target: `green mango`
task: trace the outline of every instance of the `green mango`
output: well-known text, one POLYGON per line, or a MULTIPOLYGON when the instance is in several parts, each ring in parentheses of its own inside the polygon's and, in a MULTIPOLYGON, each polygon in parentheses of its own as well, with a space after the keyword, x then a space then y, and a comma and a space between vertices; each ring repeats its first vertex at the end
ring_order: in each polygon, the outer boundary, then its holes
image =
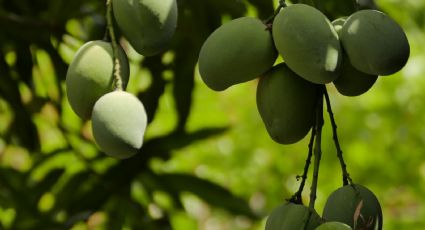
POLYGON ((314 229, 317 230, 351 230, 353 229, 349 226, 343 223, 339 222, 327 222, 314 229))
POLYGON ((143 104, 133 95, 124 91, 113 91, 101 97, 96 103, 93 110, 92 119, 92 130, 95 141, 100 149, 108 155, 120 159, 129 158, 138 152, 142 145, 145 131, 147 124, 147 116, 143 104))
POLYGON ((272 32, 274 41, 278 51, 283 58, 288 67, 300 76, 309 81, 318 84, 325 84, 333 81, 338 77, 342 59, 342 55, 340 43, 338 36, 330 21, 326 17, 323 13, 313 7, 303 4, 293 4, 281 10, 275 18, 273 22, 272 32))
POLYGON ((406 36, 402 28, 393 20, 382 12, 375 10, 361 10, 348 17, 341 31, 340 37, 343 46, 353 66, 360 71, 373 75, 390 75, 400 70, 407 62, 410 52, 409 44, 406 36))
MULTIPOLYGON (((378 76, 364 73, 354 68, 350 62, 348 57, 343 50, 343 62, 340 75, 337 79, 333 81, 333 83, 337 89, 342 95, 349 96, 357 96, 362 94, 368 91, 373 85, 377 81, 378 76)), ((337 19, 332 22, 332 24, 339 35, 344 24, 346 20, 346 17, 342 17, 337 19)))
POLYGON ((382 214, 382 210, 378 200, 372 192, 364 186, 356 184, 357 185, 347 185, 333 192, 328 198, 324 208, 322 217, 327 221, 336 221, 344 223, 350 226, 354 229, 373 230, 381 230, 383 222, 382 214), (357 209, 361 212, 356 212, 357 209))
MULTIPOLYGON (((113 53, 111 43, 103 41, 89 41, 79 48, 68 69, 66 77, 66 87, 68 100, 74 112, 82 119, 89 119, 91 115, 94 104, 101 96, 113 90, 115 81, 114 82, 113 69, 114 64, 113 57, 113 53)), ((129 78, 129 65, 126 54, 122 48, 118 45, 118 57, 120 65, 121 75, 124 90, 125 89, 129 78)))
POLYGON ((340 17, 342 18, 338 18, 333 21, 332 21, 331 25, 332 24, 334 28, 338 35, 340 35, 340 32, 347 18, 348 17, 340 17))
POLYGON ((152 56, 157 54, 164 50, 168 45, 174 34, 176 29, 178 13, 176 0, 112 0, 113 11, 115 20, 121 32, 135 50, 142 55, 147 56, 152 56))
POLYGON ((249 17, 242 17, 231 21, 221 26, 210 35, 204 43, 200 51, 199 58, 199 70, 201 77, 207 86, 212 89, 218 91, 224 90, 232 85, 248 81, 258 77, 272 67, 277 57, 277 52, 274 46, 271 34, 266 25, 257 19, 249 17))
POLYGON ((346 96, 358 96, 368 91, 374 84, 379 76, 367 74, 357 70, 352 66, 348 57, 344 56, 343 64, 340 76, 336 80, 332 81, 339 93, 346 96))
POLYGON ((320 216, 313 210, 311 210, 307 207, 302 205, 290 203, 286 203, 274 209, 267 219, 265 230, 313 230, 322 223, 320 216))
POLYGON ((300 140, 308 133, 314 122, 316 113, 315 112, 317 101, 318 86, 305 80, 297 75, 292 71, 283 63, 274 67, 262 77, 260 79, 257 90, 257 107, 263 121, 269 134, 274 141, 283 144, 291 144, 300 140))

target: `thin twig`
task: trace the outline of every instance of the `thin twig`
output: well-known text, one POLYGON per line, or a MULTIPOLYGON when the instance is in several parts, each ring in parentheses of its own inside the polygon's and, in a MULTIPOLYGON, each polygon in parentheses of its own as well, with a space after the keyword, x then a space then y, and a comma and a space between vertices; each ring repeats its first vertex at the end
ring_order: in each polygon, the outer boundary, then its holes
POLYGON ((341 167, 343 175, 343 186, 348 185, 348 183, 353 184, 352 179, 351 179, 346 167, 347 167, 344 161, 343 157, 343 153, 340 146, 337 133, 337 127, 332 110, 330 100, 326 88, 325 88, 324 92, 326 103, 327 109, 332 126, 333 138, 335 145, 337 153, 337 156, 340 162, 341 167))
POLYGON ((302 199, 302 193, 305 185, 305 181, 306 181, 309 168, 311 163, 311 159, 313 154, 313 147, 316 130, 316 126, 314 121, 314 125, 313 123, 312 128, 311 135, 308 147, 309 149, 306 161, 304 168, 303 175, 301 176, 297 176, 297 179, 301 178, 301 182, 299 186, 298 191, 293 195, 289 201, 298 204, 303 204, 302 199))
POLYGON ((285 2, 285 0, 280 0, 279 3, 279 5, 275 11, 273 15, 272 15, 264 21, 266 25, 268 25, 272 23, 274 19, 280 11, 283 8, 287 6, 285 2))
POLYGON ((113 49, 114 71, 115 84, 116 90, 121 90, 123 89, 122 84, 122 80, 121 76, 118 50, 118 44, 115 35, 112 20, 113 13, 112 10, 112 2, 111 0, 107 0, 107 16, 106 14, 107 20, 107 30, 109 31, 109 35, 111 39, 112 49, 113 49))
POLYGON ((312 211, 314 208, 316 197, 317 188, 318 180, 319 169, 322 151, 321 153, 321 144, 322 128, 324 123, 323 116, 323 88, 319 88, 319 92, 318 101, 316 107, 316 134, 314 150, 314 164, 313 179, 311 188, 310 199, 309 207, 312 211))

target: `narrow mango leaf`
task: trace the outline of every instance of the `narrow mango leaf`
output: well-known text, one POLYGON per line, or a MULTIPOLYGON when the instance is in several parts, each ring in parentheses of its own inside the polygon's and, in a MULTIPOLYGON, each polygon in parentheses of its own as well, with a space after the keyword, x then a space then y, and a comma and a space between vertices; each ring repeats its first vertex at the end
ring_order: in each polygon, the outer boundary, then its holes
MULTIPOLYGON (((71 203, 80 202, 75 198, 78 197, 79 191, 85 186, 85 182, 90 175, 90 173, 85 171, 84 172, 80 172, 75 174, 69 179, 67 181, 61 189, 55 194, 56 200, 55 205, 55 209, 65 209, 69 207, 69 206, 73 204, 71 203)), ((88 189, 90 188, 85 188, 88 189)))
POLYGON ((33 64, 32 55, 30 50, 29 43, 23 43, 25 44, 21 46, 17 46, 16 53, 16 57, 17 57, 15 66, 15 70, 16 70, 18 74, 20 79, 28 86, 29 86, 33 85, 32 80, 32 70, 33 64))
POLYGON ((55 169, 51 171, 40 181, 40 182, 33 185, 31 189, 32 191, 32 195, 36 197, 38 197, 40 196, 47 191, 49 191, 58 181, 65 171, 64 169, 55 169))
POLYGON ((274 12, 274 8, 273 1, 255 0, 248 0, 248 2, 255 6, 258 11, 258 15, 260 19, 267 19, 271 14, 272 16, 274 12))
MULTIPOLYGON (((30 150, 35 150, 39 149, 40 144, 36 127, 32 120, 31 115, 26 110, 22 103, 21 99, 21 95, 17 86, 17 82, 11 78, 10 73, 10 68, 2 56, 0 59, 0 72, 3 76, 0 77, 0 97, 3 97, 9 104, 12 108, 14 112, 14 119, 12 123, 11 127, 6 135, 11 137, 16 136, 18 140, 18 144, 28 148, 30 150)), ((2 54, 0 52, 0 57, 2 54)))
POLYGON ((243 16, 246 12, 246 5, 242 2, 244 1, 236 0, 208 0, 208 5, 210 5, 209 7, 217 11, 216 14, 229 14, 234 18, 243 16))
POLYGON ((159 100, 165 91, 165 87, 166 81, 162 77, 162 73, 165 69, 165 66, 162 64, 160 56, 155 56, 144 59, 142 65, 146 68, 151 72, 152 80, 151 86, 147 90, 143 92, 138 94, 138 98, 142 101, 145 107, 147 115, 148 121, 149 123, 153 120, 157 110, 159 104, 159 100))
POLYGON ((204 179, 199 178, 192 175, 174 173, 176 174, 163 174, 157 175, 158 177, 163 183, 168 185, 170 189, 175 190, 181 192, 190 192, 202 199, 206 202, 213 206, 219 207, 224 209, 234 214, 239 215, 244 215, 253 218, 257 217, 252 211, 249 206, 248 202, 241 198, 234 195, 230 191, 223 187, 204 179))
POLYGON ((189 115, 192 102, 192 94, 194 86, 194 66, 196 65, 198 57, 199 47, 191 45, 177 51, 174 69, 173 94, 174 99, 178 116, 178 121, 176 129, 177 132, 184 131, 184 128, 189 115))

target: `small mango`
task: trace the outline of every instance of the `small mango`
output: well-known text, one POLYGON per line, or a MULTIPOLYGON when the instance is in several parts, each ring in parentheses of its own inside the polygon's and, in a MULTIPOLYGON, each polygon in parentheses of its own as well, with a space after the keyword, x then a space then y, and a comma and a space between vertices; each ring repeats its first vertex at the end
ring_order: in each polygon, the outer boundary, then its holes
POLYGON ((314 230, 354 230, 351 227, 343 223, 339 222, 327 222, 323 224, 322 224, 314 230))
POLYGON ((393 20, 385 14, 376 10, 360 10, 348 17, 341 30, 340 37, 343 46, 349 58, 352 65, 358 70, 371 75, 390 75, 400 70, 407 62, 410 52, 410 47, 406 36, 402 28, 393 20))
POLYGON ((274 46, 271 34, 266 25, 257 19, 249 17, 243 17, 231 21, 221 26, 210 35, 204 43, 200 51, 199 58, 199 70, 202 79, 209 88, 217 91, 221 91, 233 85, 251 80, 258 77, 272 67, 277 57, 277 52, 274 46))
POLYGON ((330 24, 332 24, 334 28, 338 35, 340 35, 340 32, 347 18, 348 17, 341 17, 336 19, 330 24))
POLYGON ((300 140, 308 133, 314 122, 315 118, 315 111, 317 100, 318 85, 305 80, 297 75, 292 71, 283 62, 273 68, 263 76, 260 79, 257 89, 256 101, 258 110, 269 134, 274 141, 283 144, 291 144, 300 140))
MULTIPOLYGON (((378 76, 364 73, 354 68, 350 62, 348 57, 343 50, 343 62, 340 75, 337 79, 333 81, 333 83, 337 89, 342 95, 349 96, 357 96, 362 94, 368 91, 373 85, 377 81, 378 76)), ((332 22, 332 24, 339 35, 346 20, 346 17, 342 17, 337 19, 332 22)))
POLYGON ((138 98, 129 93, 122 91, 113 91, 101 97, 96 103, 93 110, 92 119, 92 130, 95 141, 99 148, 108 155, 120 159, 129 158, 138 152, 143 143, 143 139, 147 123, 147 116, 143 105, 138 98))
POLYGON ((328 198, 324 208, 322 217, 327 221, 336 221, 344 223, 350 226, 354 229, 375 230, 381 230, 383 222, 381 207, 377 198, 372 191, 361 185, 356 184, 354 185, 347 185, 334 191, 328 198))
POLYGON ((367 74, 357 70, 351 64, 349 59, 345 56, 342 67, 340 76, 336 80, 332 81, 339 93, 346 96, 358 96, 368 91, 374 84, 379 76, 367 74))
POLYGON ((319 215, 313 210, 311 210, 307 207, 302 205, 291 203, 286 203, 274 209, 267 219, 265 230, 313 230, 320 225, 322 221, 319 215))
POLYGON ((313 7, 303 4, 294 4, 282 9, 274 19, 272 30, 274 42, 279 53, 283 58, 288 67, 297 74, 310 82, 318 84, 325 84, 333 81, 338 77, 342 59, 342 55, 340 43, 337 33, 330 22, 323 13, 313 7))
MULTIPOLYGON (((68 69, 66 77, 66 87, 68 100, 74 112, 82 119, 89 119, 91 115, 94 104, 101 96, 114 90, 114 69, 113 53, 111 43, 103 41, 89 41, 79 48, 68 69)), ((123 49, 118 45, 118 57, 120 65, 121 75, 124 90, 125 89, 129 78, 129 65, 127 57, 123 49)))

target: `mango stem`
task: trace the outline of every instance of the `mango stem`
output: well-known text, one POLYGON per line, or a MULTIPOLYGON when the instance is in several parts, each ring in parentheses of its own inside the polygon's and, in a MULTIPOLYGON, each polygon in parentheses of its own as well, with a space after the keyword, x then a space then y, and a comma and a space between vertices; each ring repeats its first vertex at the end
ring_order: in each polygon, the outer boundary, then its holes
POLYGON ((118 50, 118 44, 115 35, 112 20, 113 15, 112 6, 112 2, 111 0, 107 0, 106 4, 107 6, 107 16, 106 14, 107 22, 107 30, 108 30, 111 41, 113 52, 113 72, 115 80, 115 90, 119 90, 119 91, 123 90, 121 74, 118 50))
POLYGON ((280 0, 279 3, 279 5, 275 11, 273 15, 272 15, 263 22, 271 28, 271 24, 272 24, 274 19, 280 11, 282 8, 287 7, 286 2, 285 4, 285 0, 280 0))
POLYGON ((315 124, 316 134, 314 150, 314 161, 313 178, 311 187, 310 198, 309 207, 312 211, 314 208, 316 198, 318 179, 319 169, 322 151, 321 149, 322 129, 324 123, 323 116, 323 91, 324 86, 319 89, 318 101, 316 107, 316 120, 315 124))
POLYGON ((340 162, 341 167, 343 176, 343 185, 353 184, 353 182, 347 170, 347 166, 343 158, 343 152, 340 145, 337 133, 337 127, 332 110, 332 109, 329 97, 327 90, 325 89, 324 93, 326 101, 326 105, 329 116, 332 126, 333 138, 337 153, 337 156, 340 162))
POLYGON ((305 183, 310 165, 311 164, 311 160, 313 153, 313 146, 316 132, 316 128, 314 123, 312 127, 311 135, 308 147, 308 153, 302 176, 296 176, 298 181, 301 177, 301 182, 299 186, 298 191, 288 200, 291 202, 298 204, 303 204, 302 199, 302 193, 304 189, 305 183))

